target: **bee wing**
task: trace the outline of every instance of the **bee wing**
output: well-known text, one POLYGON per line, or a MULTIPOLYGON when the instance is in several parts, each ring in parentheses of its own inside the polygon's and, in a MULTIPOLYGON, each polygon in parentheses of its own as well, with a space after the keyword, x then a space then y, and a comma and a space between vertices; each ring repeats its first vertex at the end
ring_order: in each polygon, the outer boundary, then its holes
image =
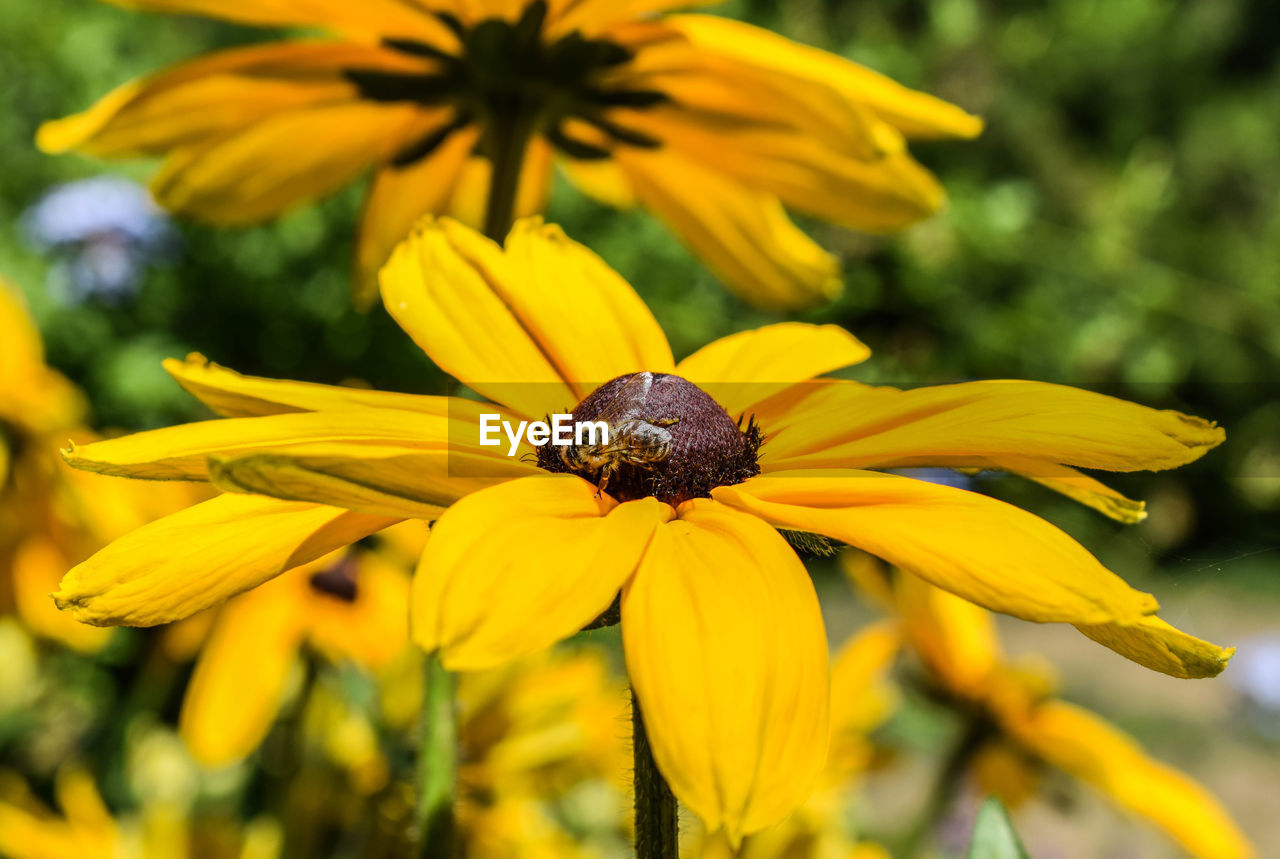
POLYGON ((636 417, 643 412, 653 380, 652 373, 642 372, 634 375, 622 384, 596 419, 605 422, 613 427, 623 422, 636 417))

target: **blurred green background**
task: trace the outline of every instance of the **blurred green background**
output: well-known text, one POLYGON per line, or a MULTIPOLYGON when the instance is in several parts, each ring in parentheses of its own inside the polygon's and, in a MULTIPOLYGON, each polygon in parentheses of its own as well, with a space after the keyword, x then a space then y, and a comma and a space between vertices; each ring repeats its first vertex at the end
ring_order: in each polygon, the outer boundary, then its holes
MULTIPOLYGON (((1191 467, 1161 475, 1126 475, 1109 482, 1150 504, 1149 521, 1125 529, 1034 487, 992 478, 981 487, 1026 504, 1076 535, 1134 584, 1157 592, 1171 621, 1228 645, 1272 629, 1280 595, 1276 525, 1280 496, 1280 17, 1266 0, 1178 3, 1155 0, 1051 0, 1047 2, 758 0, 718 8, 844 55, 983 115, 989 128, 977 141, 915 145, 914 150, 948 187, 951 205, 935 218, 900 236, 878 239, 811 224, 821 243, 843 256, 848 276, 844 298, 805 318, 842 323, 872 346, 873 358, 852 377, 903 386, 977 378, 1028 378, 1082 386, 1215 419, 1228 429, 1228 443, 1191 467)), ((395 391, 439 392, 446 381, 380 309, 364 316, 349 309, 348 282, 359 187, 255 230, 217 230, 181 222, 176 239, 124 294, 75 294, 65 255, 36 247, 22 214, 59 183, 105 174, 145 181, 152 165, 44 157, 31 142, 40 121, 82 109, 119 82, 213 48, 262 39, 264 34, 198 19, 134 14, 88 0, 11 3, 0 20, 0 270, 25 290, 47 340, 49 360, 89 392, 99 428, 136 429, 169 424, 203 414, 161 370, 160 359, 198 351, 241 372, 334 383, 356 378, 395 391)), ((1022 625, 1014 634, 1063 658, 1068 690, 1140 732, 1156 752, 1207 779, 1261 841, 1279 825, 1258 804, 1259 783, 1280 792, 1276 749, 1224 705, 1197 711, 1195 702, 1230 694, 1226 675, 1213 686, 1154 678, 1081 640, 1022 625)), ((602 210, 560 184, 550 215, 619 269, 647 299, 681 356, 716 337, 775 319, 740 305, 647 215, 602 210)))

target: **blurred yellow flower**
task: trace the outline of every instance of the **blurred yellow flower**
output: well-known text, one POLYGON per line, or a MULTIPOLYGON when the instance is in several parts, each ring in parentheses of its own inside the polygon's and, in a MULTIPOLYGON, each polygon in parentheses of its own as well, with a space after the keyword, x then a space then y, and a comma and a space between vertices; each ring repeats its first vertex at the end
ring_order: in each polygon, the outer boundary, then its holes
MULTIPOLYGON (((977 748, 972 750, 973 770, 981 786, 1014 807, 1034 794, 1042 766, 1053 766, 1095 787, 1120 807, 1157 825, 1200 859, 1239 859, 1253 855, 1252 847, 1216 799, 1187 776, 1146 756, 1136 741, 1088 711, 1052 697, 1054 681, 1042 671, 1008 663, 1002 655, 991 614, 908 573, 898 573, 889 585, 869 584, 880 595, 876 601, 895 615, 903 642, 924 665, 935 691, 977 725, 977 748)), ((876 563, 847 554, 843 560, 860 584, 882 574, 876 563)))
POLYGON ((606 821, 619 825, 626 820, 624 795, 631 760, 626 736, 629 706, 625 683, 611 675, 602 649, 586 647, 567 652, 545 652, 501 668, 462 674, 459 684, 461 763, 459 774, 458 822, 470 856, 482 859, 505 857, 548 857, 591 855, 550 812, 549 803, 564 802, 569 792, 590 788, 605 805, 606 821))
POLYGON ((286 693, 289 677, 303 646, 307 644, 333 663, 349 662, 370 672, 386 668, 408 644, 407 611, 409 572, 372 551, 352 549, 323 557, 234 599, 218 610, 185 694, 180 719, 181 733, 196 759, 205 766, 222 766, 241 760, 258 747, 275 721, 286 693))
POLYGON ((214 859, 277 859, 281 854, 280 830, 275 822, 262 817, 237 828, 225 819, 217 829, 191 826, 185 816, 166 803, 146 804, 135 819, 119 821, 110 814, 90 776, 80 769, 64 768, 58 775, 54 791, 62 815, 55 814, 35 799, 17 776, 0 773, 0 855, 14 859, 176 859, 190 855, 214 859))
POLYGON ((516 225, 503 248, 457 222, 427 220, 383 270, 383 300, 395 318, 439 366, 499 405, 244 377, 198 358, 168 364, 177 379, 224 418, 69 449, 65 457, 77 468, 139 479, 212 481, 229 493, 133 532, 67 574, 55 599, 86 623, 150 625, 184 617, 401 519, 437 520, 413 580, 411 633, 452 670, 484 669, 542 649, 589 624, 619 596, 628 674, 651 729, 655 759, 677 796, 713 830, 723 825, 731 840, 777 822, 804 800, 824 766, 828 737, 828 652, 816 595, 802 562, 776 529, 814 533, 855 545, 977 603, 1031 620, 1115 626, 1141 637, 1157 602, 1125 584, 1067 535, 1025 511, 982 495, 871 469, 911 464, 969 467, 978 460, 1043 475, 1085 499, 1115 495, 1071 467, 1131 470, 1168 467, 1194 460, 1222 439, 1222 431, 1199 419, 1061 386, 1013 381, 968 383, 904 392, 814 377, 864 360, 867 349, 840 327, 786 323, 724 337, 676 364, 662 330, 625 280, 558 229, 531 218, 516 225), (601 472, 525 443, 518 457, 479 443, 480 414, 535 420, 572 402, 577 420, 633 408, 670 438, 663 458, 601 472))
POLYGON ((45 364, 43 342, 16 288, 0 277, 0 611, 14 611, 31 631, 83 651, 94 651, 105 644, 109 633, 69 622, 48 597, 66 570, 109 542, 166 513, 174 512, 208 494, 192 486, 143 487, 104 479, 92 474, 66 471, 58 461, 57 451, 69 438, 81 443, 96 440, 83 426, 87 411, 83 396, 65 377, 45 364))
POLYGON ((513 216, 543 209, 557 158, 566 175, 584 192, 612 206, 640 204, 660 218, 730 286, 754 303, 783 310, 831 299, 841 288, 838 262, 790 222, 782 206, 855 229, 879 232, 898 230, 934 212, 944 200, 939 183, 906 153, 907 138, 973 137, 982 123, 957 107, 902 86, 860 65, 727 18, 661 13, 697 3, 666 0, 362 0, 113 0, 132 9, 208 15, 246 25, 319 27, 339 39, 277 42, 222 51, 118 88, 85 112, 44 125, 37 140, 47 153, 73 150, 104 157, 164 156, 152 189, 163 206, 219 225, 257 222, 340 188, 373 167, 357 250, 356 296, 363 304, 376 297, 376 272, 419 215, 448 214, 501 236, 513 216))

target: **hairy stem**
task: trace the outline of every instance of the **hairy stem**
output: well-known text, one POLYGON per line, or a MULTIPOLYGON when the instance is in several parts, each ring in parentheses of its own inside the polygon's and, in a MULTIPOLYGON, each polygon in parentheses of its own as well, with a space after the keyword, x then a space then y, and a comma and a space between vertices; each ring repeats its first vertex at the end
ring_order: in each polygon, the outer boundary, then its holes
POLYGON ((677 803, 668 785, 658 769, 652 755, 639 703, 633 689, 632 705, 634 760, 635 824, 635 846, 637 859, 678 859, 678 836, 677 803))
POLYGON ((457 762, 457 741, 454 708, 454 678, 441 664, 436 655, 429 655, 426 660, 418 762, 418 794, 415 821, 417 832, 417 855, 426 859, 447 859, 455 854, 454 804, 457 762))

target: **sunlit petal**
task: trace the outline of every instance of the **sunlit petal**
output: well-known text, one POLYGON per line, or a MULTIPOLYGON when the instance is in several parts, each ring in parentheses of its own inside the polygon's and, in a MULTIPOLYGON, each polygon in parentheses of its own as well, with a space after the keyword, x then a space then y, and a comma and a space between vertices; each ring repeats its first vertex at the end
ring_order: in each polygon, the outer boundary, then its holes
MULTIPOLYGON (((1222 441, 1224 432, 1211 422, 1170 410, 1158 410, 1081 389, 1028 381, 984 381, 907 390, 847 383, 818 385, 802 403, 762 419, 770 435, 769 468, 780 469, 820 467, 879 467, 929 465, 984 468, 1011 456, 1026 474, 1034 461, 1123 472, 1176 467, 1193 461, 1222 441)), ((1049 470, 1047 477, 1058 478, 1058 471, 1049 470)))
POLYGON ((361 408, 406 410, 439 417, 453 413, 460 415, 473 413, 480 404, 452 398, 414 395, 350 387, 271 379, 244 375, 210 361, 199 353, 191 353, 185 360, 167 359, 163 366, 183 388, 218 414, 228 417, 252 417, 310 411, 348 411, 361 408))
POLYGON ((815 325, 800 323, 780 323, 730 335, 715 341, 682 360, 676 367, 676 374, 708 391, 734 417, 792 383, 802 382, 832 371, 861 362, 870 355, 870 350, 844 328, 834 325, 815 325))
MULTIPOLYGON (((74 149, 105 157, 160 155, 171 149, 227 136, 282 112, 300 110, 325 103, 352 103, 358 95, 354 86, 343 77, 343 69, 355 67, 386 72, 424 70, 424 61, 374 47, 332 42, 295 41, 270 43, 215 52, 120 86, 81 113, 45 123, 38 132, 37 143, 46 152, 59 153, 74 149)), ((323 143, 325 137, 308 141, 313 147, 323 143)))
POLYGON ((412 636, 426 651, 440 650, 445 665, 456 671, 491 667, 544 648, 580 629, 604 611, 635 568, 656 526, 674 514, 669 507, 651 498, 619 505, 576 476, 546 476, 521 479, 470 495, 453 506, 435 525, 413 581, 412 636))
MULTIPOLYGON (((435 44, 448 45, 456 43, 450 31, 437 18, 411 3, 405 3, 400 0, 362 0, 358 5, 346 0, 109 0, 119 6, 146 11, 205 16, 247 25, 271 27, 290 26, 324 27, 353 35, 396 35, 426 40, 435 44)), ((458 0, 438 0, 435 5, 454 6, 458 0)))
POLYGON ((843 288, 838 262, 790 221, 777 198, 666 149, 653 152, 621 148, 613 153, 634 187, 637 199, 665 223, 679 239, 704 260, 723 281, 745 299, 769 309, 790 310, 814 305, 836 297, 843 288))
POLYGON ((572 407, 597 385, 622 374, 641 370, 668 371, 674 366, 664 334, 632 288, 590 251, 566 238, 560 229, 530 218, 515 225, 505 250, 469 228, 448 220, 424 222, 396 252, 382 275, 383 297, 388 310, 438 365, 482 393, 523 413, 538 416, 572 407))
POLYGON ((254 123, 242 131, 172 151, 151 183, 157 202, 169 209, 221 225, 251 224, 319 198, 351 182, 367 168, 395 154, 406 143, 405 134, 414 127, 417 109, 410 105, 392 105, 355 101, 344 104, 323 104, 301 110, 285 112, 254 123), (299 145, 299 141, 313 141, 313 145, 299 145))
POLYGON ((628 672, 642 708, 656 762, 678 798, 712 830, 723 827, 731 842, 779 821, 805 800, 824 762, 828 738, 828 687, 827 646, 817 599, 806 571, 789 545, 766 524, 706 499, 682 504, 680 518, 660 527, 622 599, 622 627, 628 672))
POLYGON ((1236 648, 1223 648, 1190 635, 1155 617, 1149 617, 1132 626, 1102 625, 1079 625, 1077 629, 1093 640, 1148 668, 1179 678, 1203 678, 1216 676, 1224 670, 1236 648))
POLYGON ((912 137, 928 138, 950 136, 973 137, 983 129, 981 120, 938 98, 907 88, 883 75, 836 55, 797 43, 764 29, 720 16, 700 15, 680 15, 667 17, 664 22, 682 33, 701 49, 766 69, 803 77, 835 90, 852 102, 864 105, 882 119, 912 137))
POLYGON ((53 599, 82 622, 98 625, 149 626, 179 620, 265 582, 279 574, 393 524, 397 520, 313 505, 225 494, 144 526, 112 543, 67 573, 53 599))
POLYGON ((715 499, 760 516, 777 527, 818 533, 860 548, 963 598, 990 609, 1041 622, 1108 623, 1132 624, 1158 608, 1154 598, 1131 588, 1065 533, 1026 511, 979 494, 904 477, 872 472, 826 470, 805 472, 784 472, 713 490, 715 499))
POLYGON ((252 453, 324 446, 329 450, 341 449, 351 456, 381 457, 417 454, 446 458, 449 439, 449 420, 447 416, 419 414, 400 410, 367 408, 347 411, 299 412, 258 417, 211 420, 140 433, 81 446, 71 445, 63 456, 72 467, 115 476, 167 480, 207 480, 209 456, 230 457, 252 453))

